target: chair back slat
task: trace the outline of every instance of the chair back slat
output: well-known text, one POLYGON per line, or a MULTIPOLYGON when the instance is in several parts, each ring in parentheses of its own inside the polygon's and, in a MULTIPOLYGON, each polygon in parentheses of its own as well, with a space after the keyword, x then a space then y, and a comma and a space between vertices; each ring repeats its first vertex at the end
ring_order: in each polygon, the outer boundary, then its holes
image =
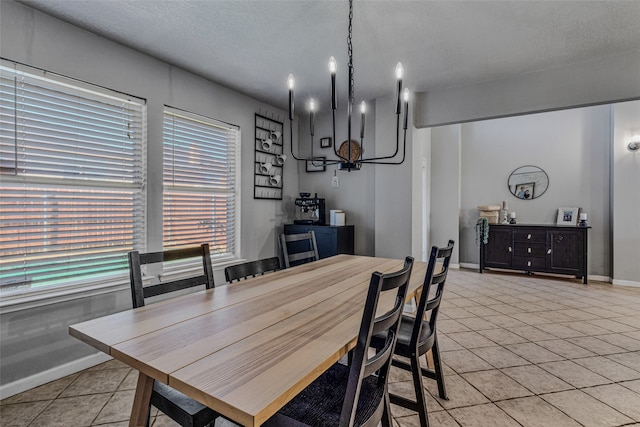
POLYGON ((205 284, 205 288, 209 289, 214 287, 213 271, 210 256, 209 245, 205 243, 198 246, 164 251, 160 252, 140 253, 137 251, 130 251, 128 255, 133 308, 137 308, 145 305, 145 299, 156 296, 205 284), (190 277, 164 282, 148 286, 143 286, 142 270, 140 266, 189 259, 197 257, 201 258, 202 264, 202 272, 190 277))
POLYGON ((281 234, 279 240, 279 244, 282 255, 284 268, 286 268, 306 262, 314 261, 319 259, 318 250, 316 241, 315 232, 312 230, 306 233, 290 234, 281 234))
POLYGON ((196 276, 154 285, 150 285, 143 288, 144 298, 149 298, 167 293, 173 292, 208 283, 207 275, 199 275, 201 276, 196 276))
POLYGON ((231 266, 225 268, 225 277, 227 282, 237 281, 251 277, 255 277, 258 275, 262 275, 267 272, 280 270, 280 261, 278 257, 269 258, 253 261, 251 261, 231 266))
MULTIPOLYGON (((413 258, 407 257, 401 270, 386 275, 378 272, 373 273, 371 279, 368 291, 356 346, 354 350, 350 369, 345 398, 341 413, 339 425, 345 427, 353 425, 358 404, 361 384, 365 378, 377 372, 377 381, 382 381, 386 391, 386 386, 404 303, 413 265, 413 258), (395 298, 393 307, 381 315, 376 316, 380 295, 385 292, 395 292, 395 298), (387 341, 384 348, 375 351, 372 356, 369 352, 371 340, 374 329, 387 335, 387 341)), ((380 401, 373 415, 366 421, 365 425, 377 425, 381 420, 386 402, 384 396, 380 401)))

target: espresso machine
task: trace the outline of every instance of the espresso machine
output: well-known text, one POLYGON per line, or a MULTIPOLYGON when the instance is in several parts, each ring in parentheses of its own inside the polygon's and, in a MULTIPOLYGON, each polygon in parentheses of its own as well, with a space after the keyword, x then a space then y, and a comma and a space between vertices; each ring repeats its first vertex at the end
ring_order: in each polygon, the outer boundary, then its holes
POLYGON ((293 224, 316 225, 325 225, 326 223, 325 198, 318 198, 316 192, 315 197, 311 198, 309 193, 300 192, 300 198, 295 198, 295 205, 298 207, 296 217, 293 224))

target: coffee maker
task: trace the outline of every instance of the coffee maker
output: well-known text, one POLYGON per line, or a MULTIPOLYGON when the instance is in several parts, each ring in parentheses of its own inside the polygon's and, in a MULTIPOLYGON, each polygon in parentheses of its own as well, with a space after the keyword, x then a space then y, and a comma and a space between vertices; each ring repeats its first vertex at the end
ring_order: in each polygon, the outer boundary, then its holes
POLYGON ((311 198, 310 193, 300 192, 300 198, 295 198, 295 204, 298 208, 294 224, 315 225, 325 225, 326 223, 325 198, 318 198, 316 192, 315 197, 311 198))

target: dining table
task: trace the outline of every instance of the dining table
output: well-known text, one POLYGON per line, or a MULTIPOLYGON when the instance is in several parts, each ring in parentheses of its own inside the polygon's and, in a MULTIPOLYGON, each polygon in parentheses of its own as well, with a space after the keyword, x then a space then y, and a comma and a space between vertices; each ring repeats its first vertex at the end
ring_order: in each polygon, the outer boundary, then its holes
MULTIPOLYGON (((213 409, 234 422, 249 427, 261 425, 326 370, 355 347, 368 287, 373 272, 388 273, 402 269, 404 260, 352 255, 338 255, 206 290, 194 292, 69 326, 71 335, 139 371, 138 379, 129 426, 144 427, 149 413, 149 403, 154 381, 160 381, 213 409)), ((426 272, 427 263, 415 261, 407 295, 408 301, 420 289, 426 272)), ((393 306, 393 296, 380 298, 378 311, 387 310, 393 306)))

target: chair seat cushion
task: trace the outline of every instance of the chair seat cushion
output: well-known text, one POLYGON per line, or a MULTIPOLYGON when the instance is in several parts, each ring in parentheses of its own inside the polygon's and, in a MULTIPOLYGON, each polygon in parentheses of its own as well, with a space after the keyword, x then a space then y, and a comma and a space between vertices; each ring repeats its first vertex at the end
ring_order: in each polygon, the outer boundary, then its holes
POLYGON ((194 419, 194 426, 199 425, 204 426, 214 421, 219 414, 197 401, 174 389, 158 381, 155 381, 151 398, 151 404, 174 420, 178 417, 183 420, 185 416, 194 419))
MULTIPOLYGON (((350 368, 341 364, 335 364, 280 410, 278 414, 286 416, 306 425, 319 427, 338 425, 346 391, 350 368)), ((384 383, 375 376, 371 375, 363 380, 354 425, 359 426, 369 419, 381 403, 384 395, 384 383)))

